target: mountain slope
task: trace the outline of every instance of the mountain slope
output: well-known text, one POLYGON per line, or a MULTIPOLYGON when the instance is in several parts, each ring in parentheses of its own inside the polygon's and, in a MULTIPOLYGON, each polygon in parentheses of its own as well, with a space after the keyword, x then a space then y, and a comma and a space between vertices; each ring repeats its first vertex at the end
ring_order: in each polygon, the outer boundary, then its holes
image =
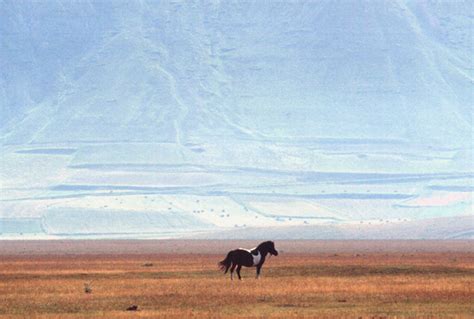
POLYGON ((177 212, 176 217, 189 224, 185 214, 198 214, 196 225, 223 227, 266 226, 334 222, 417 219, 470 214, 472 210, 473 142, 473 4, 469 1, 444 2, 370 1, 265 2, 213 1, 180 2, 166 1, 106 2, 84 1, 74 3, 1 1, 0 8, 0 140, 2 144, 0 167, 2 187, 0 219, 33 218, 44 231, 55 206, 66 212, 103 211, 105 216, 120 211, 144 214, 154 212, 158 221, 164 213, 177 212), (134 198, 147 204, 114 205, 134 198), (195 200, 214 203, 206 209, 197 206, 195 200), (171 196, 172 205, 165 204, 164 196, 171 196), (294 203, 295 212, 282 201, 294 203))

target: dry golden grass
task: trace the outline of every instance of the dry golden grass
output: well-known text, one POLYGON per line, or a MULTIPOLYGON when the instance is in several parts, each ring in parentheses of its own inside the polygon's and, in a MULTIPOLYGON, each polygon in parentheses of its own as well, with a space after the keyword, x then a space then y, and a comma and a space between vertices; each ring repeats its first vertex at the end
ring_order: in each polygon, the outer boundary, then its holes
POLYGON ((9 318, 159 318, 218 318, 222 317, 287 318, 298 317, 315 318, 360 318, 411 318, 415 317, 432 318, 465 318, 474 317, 474 252, 377 253, 367 252, 358 254, 340 253, 281 254, 266 261, 260 280, 254 280, 254 269, 244 268, 243 273, 244 281, 232 280, 217 270, 216 262, 224 258, 223 254, 133 254, 56 256, 52 255, 24 256, 3 256, 0 262, 0 317, 9 318), (125 309, 132 304, 138 305, 139 311, 129 312, 125 309), (91 281, 92 293, 84 293, 84 285, 91 281))

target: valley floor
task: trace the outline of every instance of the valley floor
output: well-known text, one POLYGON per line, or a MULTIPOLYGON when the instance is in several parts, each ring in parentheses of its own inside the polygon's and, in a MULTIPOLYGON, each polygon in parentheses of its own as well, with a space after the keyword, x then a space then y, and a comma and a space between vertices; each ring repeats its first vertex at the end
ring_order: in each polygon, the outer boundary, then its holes
POLYGON ((218 271, 217 264, 228 250, 242 246, 250 248, 259 242, 237 241, 123 241, 0 241, 0 317, 5 318, 158 318, 218 318, 222 317, 263 318, 320 317, 381 318, 465 318, 474 317, 474 249, 471 241, 289 241, 275 242, 280 255, 269 259, 264 266, 260 280, 254 280, 254 269, 243 269, 243 281, 231 280, 218 271), (138 306, 137 311, 126 311, 132 305, 138 306), (87 285, 90 293, 84 292, 87 285))

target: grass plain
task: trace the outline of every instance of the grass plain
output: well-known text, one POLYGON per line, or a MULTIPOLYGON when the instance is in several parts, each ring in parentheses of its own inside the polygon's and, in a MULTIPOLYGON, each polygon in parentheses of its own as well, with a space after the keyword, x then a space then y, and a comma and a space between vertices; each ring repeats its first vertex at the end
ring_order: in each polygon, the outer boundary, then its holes
POLYGON ((222 259, 227 251, 241 246, 250 247, 259 242, 211 241, 6 241, 0 242, 0 318, 13 318, 198 318, 416 318, 474 318, 474 249, 471 241, 436 242, 414 241, 399 242, 391 241, 293 241, 275 242, 280 255, 269 259, 264 265, 261 279, 254 279, 255 269, 243 268, 243 281, 232 280, 218 271, 217 262, 222 259), (132 305, 138 305, 138 311, 126 311, 132 305), (88 283, 92 293, 84 292, 88 283))

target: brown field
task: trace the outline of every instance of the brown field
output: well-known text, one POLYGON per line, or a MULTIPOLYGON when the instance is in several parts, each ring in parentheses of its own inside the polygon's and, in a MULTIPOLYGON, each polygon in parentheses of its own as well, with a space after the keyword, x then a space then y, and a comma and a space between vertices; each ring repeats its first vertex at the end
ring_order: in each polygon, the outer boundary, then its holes
POLYGON ((293 241, 275 242, 280 255, 269 259, 264 266, 260 280, 254 280, 254 269, 243 269, 243 281, 232 281, 217 270, 217 263, 228 250, 241 246, 252 247, 258 242, 208 241, 150 241, 0 241, 0 318, 158 318, 218 318, 222 317, 287 318, 297 317, 314 318, 470 318, 474 317, 474 249, 471 241, 293 241), (138 305, 138 312, 125 311, 130 305, 138 305), (84 283, 90 283, 91 293, 85 293, 84 283))

